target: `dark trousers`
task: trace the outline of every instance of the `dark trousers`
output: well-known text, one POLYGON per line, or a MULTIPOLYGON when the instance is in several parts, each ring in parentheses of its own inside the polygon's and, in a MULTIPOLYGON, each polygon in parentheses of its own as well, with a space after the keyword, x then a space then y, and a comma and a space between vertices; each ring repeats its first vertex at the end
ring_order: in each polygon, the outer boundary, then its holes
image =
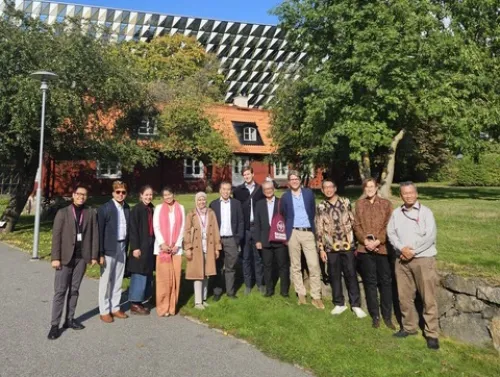
POLYGON ((344 279, 348 293, 351 307, 360 307, 361 303, 355 263, 355 257, 352 251, 347 252, 331 252, 327 253, 330 282, 332 288, 333 304, 339 306, 345 306, 345 300, 342 288, 342 274, 344 275, 344 279))
POLYGON ((283 296, 289 293, 290 281, 290 273, 287 247, 283 244, 277 243, 268 248, 262 248, 262 255, 264 274, 264 278, 267 294, 273 294, 275 285, 273 270, 274 264, 276 264, 278 268, 278 273, 280 281, 280 292, 283 296))
POLYGON ((366 297, 367 305, 369 313, 372 318, 379 318, 379 301, 377 295, 377 287, 380 293, 380 308, 383 319, 390 319, 392 315, 392 282, 390 261, 387 255, 383 255, 372 253, 359 253, 358 258, 366 297))
POLYGON ((246 286, 251 288, 255 282, 259 286, 264 285, 263 262, 258 250, 256 248, 255 244, 256 242, 254 236, 254 228, 252 225, 251 228, 245 231, 245 238, 242 244, 243 254, 243 270, 244 282, 246 286))
POLYGON ((63 265, 60 269, 55 271, 54 294, 52 313, 51 325, 55 326, 59 326, 62 315, 66 294, 68 295, 66 303, 66 319, 70 320, 74 319, 74 316, 79 294, 79 290, 86 268, 86 262, 80 258, 73 258, 67 265, 63 265))
POLYGON ((214 296, 219 296, 223 293, 224 280, 225 282, 227 296, 235 296, 235 285, 236 265, 238 258, 238 245, 234 236, 229 238, 221 238, 222 248, 219 257, 216 261, 217 274, 214 280, 214 296))

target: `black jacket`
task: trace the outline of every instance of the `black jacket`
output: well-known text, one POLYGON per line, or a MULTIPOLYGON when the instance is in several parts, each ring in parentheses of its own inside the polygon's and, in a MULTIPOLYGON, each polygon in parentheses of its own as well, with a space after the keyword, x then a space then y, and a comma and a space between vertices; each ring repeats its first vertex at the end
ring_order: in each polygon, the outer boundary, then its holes
MULTIPOLYGON (((102 256, 106 255, 111 256, 115 256, 117 251, 118 235, 118 211, 113 200, 111 200, 100 206, 97 212, 98 227, 99 233, 99 255, 102 256)), ((124 202, 123 208, 127 226, 126 249, 128 248, 129 234, 129 228, 130 208, 128 204, 124 202)))
POLYGON ((153 236, 149 236, 148 208, 151 208, 151 214, 153 214, 154 206, 150 203, 147 207, 144 203, 140 202, 130 211, 130 221, 129 228, 130 232, 129 236, 130 244, 130 248, 127 268, 130 273, 144 274, 144 275, 152 273, 154 265, 153 250, 154 233, 153 236), (133 257, 133 251, 140 248, 141 252, 141 256, 138 258, 133 257))
MULTIPOLYGON (((263 248, 269 248, 273 246, 269 241, 269 235, 270 229, 268 212, 267 207, 267 200, 260 200, 257 204, 254 214, 255 219, 255 234, 254 234, 256 242, 261 242, 263 248)), ((279 198, 275 197, 274 205, 273 216, 278 213, 278 204, 279 198)), ((281 243, 277 243, 277 245, 284 245, 281 243)))
POLYGON ((244 184, 237 186, 233 191, 233 197, 240 202, 242 207, 244 219, 245 229, 250 229, 251 202, 253 204, 254 216, 254 222, 255 220, 255 213, 256 203, 261 200, 266 198, 265 197, 262 191, 262 187, 255 182, 255 187, 251 195, 249 191, 244 184))
MULTIPOLYGON (((232 233, 238 243, 243 239, 244 235, 244 225, 243 214, 240 202, 236 199, 230 198, 231 212, 231 223, 232 233)), ((217 219, 218 224, 220 230, 221 222, 221 214, 220 197, 210 203, 210 208, 215 212, 217 219)))

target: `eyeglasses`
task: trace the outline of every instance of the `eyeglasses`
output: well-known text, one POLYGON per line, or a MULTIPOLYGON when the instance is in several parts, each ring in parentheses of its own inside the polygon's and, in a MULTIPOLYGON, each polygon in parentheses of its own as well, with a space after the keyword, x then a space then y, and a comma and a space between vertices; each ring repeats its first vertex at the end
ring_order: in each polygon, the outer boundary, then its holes
POLYGON ((75 192, 77 193, 74 193, 75 196, 82 197, 87 197, 87 194, 85 193, 75 192))
POLYGON ((123 190, 115 190, 115 193, 119 195, 122 194, 122 195, 126 195, 127 193, 127 191, 123 190))

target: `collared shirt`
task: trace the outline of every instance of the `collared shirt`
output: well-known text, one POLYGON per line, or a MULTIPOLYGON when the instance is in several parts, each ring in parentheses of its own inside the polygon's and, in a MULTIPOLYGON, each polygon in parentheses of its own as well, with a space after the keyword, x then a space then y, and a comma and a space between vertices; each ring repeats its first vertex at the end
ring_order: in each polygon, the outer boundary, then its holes
POLYGON ((266 197, 267 208, 269 221, 269 225, 271 225, 272 219, 274 212, 275 196, 273 196, 271 200, 268 200, 266 197))
POLYGON ((390 243, 399 251, 407 246, 411 248, 415 251, 415 257, 431 257, 437 255, 436 240, 437 230, 435 220, 432 211, 427 207, 416 202, 411 209, 404 208, 404 205, 395 209, 392 214, 387 227, 387 233, 390 243))
POLYGON ((291 193, 294 212, 294 218, 293 227, 310 228, 311 226, 306 210, 302 192, 301 190, 299 195, 297 196, 291 193))
POLYGON ((252 182, 252 184, 249 184, 245 183, 245 186, 248 190, 250 194, 250 221, 251 223, 254 222, 253 202, 253 200, 252 196, 251 196, 255 189, 255 182, 252 182))
POLYGON ((315 226, 317 243, 320 250, 329 251, 333 251, 335 242, 348 242, 350 245, 350 249, 354 249, 354 241, 353 226, 354 218, 351 207, 350 201, 346 198, 338 197, 334 204, 327 200, 321 201, 316 207, 315 226))
POLYGON ((118 220, 117 229, 118 227, 117 235, 117 239, 118 241, 122 241, 126 239, 127 233, 127 225, 123 207, 123 203, 121 204, 117 202, 117 201, 113 199, 113 201, 117 209, 118 213, 118 220))
POLYGON ((233 236, 232 232, 231 221, 231 203, 229 198, 226 202, 224 199, 220 198, 221 216, 220 232, 220 236, 224 236, 225 237, 229 236, 233 236))

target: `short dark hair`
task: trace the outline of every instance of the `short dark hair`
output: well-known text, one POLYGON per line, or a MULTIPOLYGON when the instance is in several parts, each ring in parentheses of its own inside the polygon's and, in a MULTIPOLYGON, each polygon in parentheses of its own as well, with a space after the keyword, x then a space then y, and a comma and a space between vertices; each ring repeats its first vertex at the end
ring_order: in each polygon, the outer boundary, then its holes
POLYGON ((324 187, 324 184, 327 182, 333 183, 334 187, 338 187, 334 179, 330 178, 324 178, 322 182, 321 187, 324 187))
POLYGON ((232 183, 228 181, 225 180, 221 182, 219 186, 219 188, 223 186, 224 185, 228 185, 232 187, 232 183))
POLYGON ((247 166, 244 166, 242 170, 242 174, 243 174, 247 171, 249 171, 253 174, 254 173, 253 168, 249 165, 245 165, 247 166))
POLYGON ((143 185, 139 190, 139 194, 143 195, 146 190, 151 189, 153 191, 154 191, 152 187, 149 185, 143 185))
POLYGON ((88 190, 89 191, 87 187, 82 184, 79 183, 73 186, 72 194, 73 193, 74 193, 79 189, 83 189, 87 191, 88 194, 88 190))
POLYGON ((403 181, 405 182, 400 182, 400 192, 403 187, 413 186, 416 191, 417 191, 417 188, 414 182, 410 181, 403 181))
POLYGON ((162 195, 166 192, 171 192, 169 193, 175 194, 175 192, 172 188, 171 186, 164 186, 162 190, 162 195))

